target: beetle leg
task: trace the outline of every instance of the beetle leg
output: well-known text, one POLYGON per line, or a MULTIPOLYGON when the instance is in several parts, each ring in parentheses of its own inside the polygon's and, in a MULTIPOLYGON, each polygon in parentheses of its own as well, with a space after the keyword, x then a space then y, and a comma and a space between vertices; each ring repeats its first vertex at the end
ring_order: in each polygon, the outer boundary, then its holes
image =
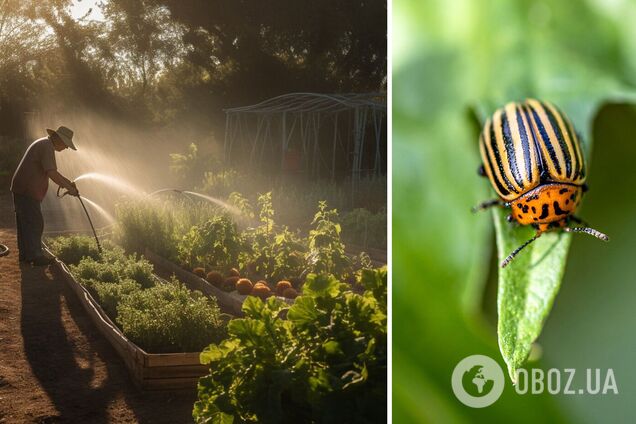
POLYGON ((471 209, 473 213, 474 213, 481 210, 487 209, 494 206, 503 206, 507 205, 498 199, 491 199, 486 201, 485 201, 475 206, 471 209))
POLYGON ((487 177, 486 172, 483 164, 482 164, 478 167, 477 171, 478 175, 482 176, 483 177, 487 177))
POLYGON ((501 268, 503 268, 507 266, 522 249, 523 249, 540 237, 542 233, 541 231, 537 231, 537 232, 534 237, 533 237, 517 248, 506 257, 500 264, 501 268))

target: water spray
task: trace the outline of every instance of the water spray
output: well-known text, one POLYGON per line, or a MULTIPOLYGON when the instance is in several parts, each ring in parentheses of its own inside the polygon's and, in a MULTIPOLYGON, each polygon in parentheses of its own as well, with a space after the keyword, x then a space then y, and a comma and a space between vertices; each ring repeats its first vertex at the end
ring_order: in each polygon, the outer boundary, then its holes
MULTIPOLYGON (((96 241, 97 247, 100 254, 101 255, 102 254, 102 250, 96 231, 89 213, 88 212, 82 199, 78 191, 78 195, 76 196, 79 200, 82 207, 86 215, 96 241)), ((69 191, 65 191, 64 193, 60 195, 60 190, 63 188, 60 186, 58 186, 57 195, 58 198, 61 198, 69 194, 69 191)))

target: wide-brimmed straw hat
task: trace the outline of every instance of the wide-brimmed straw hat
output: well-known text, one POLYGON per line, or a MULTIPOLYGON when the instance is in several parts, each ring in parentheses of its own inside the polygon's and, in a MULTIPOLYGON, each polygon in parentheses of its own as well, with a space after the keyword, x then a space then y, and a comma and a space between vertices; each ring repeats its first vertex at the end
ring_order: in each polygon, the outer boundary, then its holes
POLYGON ((74 134, 72 130, 64 126, 60 126, 57 130, 47 129, 46 130, 49 136, 55 134, 63 141, 65 145, 73 150, 77 150, 72 140, 74 134))

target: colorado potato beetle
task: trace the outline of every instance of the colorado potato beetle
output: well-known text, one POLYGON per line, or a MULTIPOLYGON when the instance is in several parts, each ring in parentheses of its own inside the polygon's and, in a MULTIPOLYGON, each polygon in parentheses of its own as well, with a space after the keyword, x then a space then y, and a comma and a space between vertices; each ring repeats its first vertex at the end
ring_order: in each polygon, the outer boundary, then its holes
POLYGON ((482 162, 478 173, 488 178, 499 198, 483 202, 473 209, 479 211, 496 205, 512 209, 507 221, 532 226, 537 230, 535 235, 508 255, 501 263, 502 268, 508 265, 520 251, 538 238, 545 232, 560 229, 567 232, 586 233, 607 242, 609 238, 604 234, 586 225, 583 221, 574 215, 580 203, 583 193, 587 191, 586 181, 586 163, 578 136, 568 118, 552 103, 528 99, 520 103, 512 102, 499 109, 486 122, 480 135, 479 144, 482 162), (579 227, 569 227, 571 221, 585 226, 579 227))

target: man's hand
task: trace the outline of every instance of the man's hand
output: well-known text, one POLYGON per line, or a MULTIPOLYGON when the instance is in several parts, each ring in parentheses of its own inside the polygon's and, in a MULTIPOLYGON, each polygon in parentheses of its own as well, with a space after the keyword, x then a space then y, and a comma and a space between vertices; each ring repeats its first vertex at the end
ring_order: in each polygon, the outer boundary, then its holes
POLYGON ((75 182, 71 182, 69 188, 67 188, 68 194, 77 197, 79 197, 79 192, 76 186, 76 184, 75 182))
POLYGON ((76 186, 74 182, 72 182, 62 175, 56 170, 48 170, 47 174, 51 180, 52 180, 57 184, 67 190, 68 194, 75 196, 80 196, 76 186))

